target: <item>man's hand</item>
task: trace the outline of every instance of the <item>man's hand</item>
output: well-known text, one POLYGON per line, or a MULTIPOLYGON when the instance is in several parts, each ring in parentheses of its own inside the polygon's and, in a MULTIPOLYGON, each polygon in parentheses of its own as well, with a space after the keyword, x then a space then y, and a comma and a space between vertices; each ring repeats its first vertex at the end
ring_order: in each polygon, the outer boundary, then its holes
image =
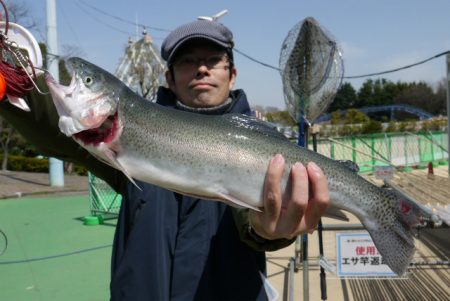
POLYGON ((312 233, 317 225, 320 218, 328 207, 329 201, 329 193, 327 180, 321 169, 314 162, 309 162, 306 167, 299 162, 293 165, 291 169, 288 182, 285 191, 281 191, 281 180, 285 166, 284 158, 278 153, 270 162, 266 175, 263 194, 264 202, 263 212, 257 212, 250 209, 249 216, 250 225, 259 236, 270 240, 282 238, 291 239, 300 234, 312 233))

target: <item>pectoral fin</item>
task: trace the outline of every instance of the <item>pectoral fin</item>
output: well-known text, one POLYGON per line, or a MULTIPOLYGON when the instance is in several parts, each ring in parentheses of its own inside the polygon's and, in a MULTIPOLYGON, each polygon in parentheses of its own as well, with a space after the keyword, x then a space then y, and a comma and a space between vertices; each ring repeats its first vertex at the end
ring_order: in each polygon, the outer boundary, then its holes
POLYGON ((213 193, 216 195, 215 197, 211 195, 202 195, 190 193, 183 192, 175 189, 170 189, 173 191, 180 194, 196 198, 207 200, 211 200, 224 202, 231 206, 242 208, 246 208, 254 210, 259 212, 263 212, 260 208, 253 206, 250 205, 227 194, 218 192, 213 193))
POLYGON ((340 209, 334 206, 330 205, 327 209, 324 214, 325 217, 331 218, 343 221, 349 221, 349 219, 345 213, 340 209))
POLYGON ((248 204, 244 202, 229 195, 222 193, 218 193, 218 195, 221 199, 231 203, 231 204, 235 206, 247 208, 260 212, 262 212, 263 211, 259 208, 248 204))
POLYGON ((103 149, 102 150, 103 154, 107 157, 110 162, 111 165, 116 168, 120 170, 138 189, 142 191, 142 189, 138 186, 134 180, 129 174, 128 172, 121 164, 117 159, 116 157, 116 153, 110 149, 106 148, 105 148, 103 149))

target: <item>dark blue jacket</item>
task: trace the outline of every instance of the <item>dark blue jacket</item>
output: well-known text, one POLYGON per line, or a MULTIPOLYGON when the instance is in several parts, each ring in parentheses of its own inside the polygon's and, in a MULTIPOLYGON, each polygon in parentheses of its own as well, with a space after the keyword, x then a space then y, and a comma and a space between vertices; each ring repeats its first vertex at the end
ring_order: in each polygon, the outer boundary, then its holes
MULTIPOLYGON (((220 202, 202 200, 181 195, 153 185, 139 182, 142 192, 129 182, 123 194, 123 200, 115 236, 112 261, 111 300, 116 301, 167 300, 267 300, 259 272, 265 273, 265 253, 252 249, 240 239, 230 207, 220 202)), ((250 110, 244 91, 237 90, 232 92, 233 104, 229 112, 249 114, 250 110)), ((175 107, 175 98, 165 89, 161 89, 158 98, 158 104, 175 107)))

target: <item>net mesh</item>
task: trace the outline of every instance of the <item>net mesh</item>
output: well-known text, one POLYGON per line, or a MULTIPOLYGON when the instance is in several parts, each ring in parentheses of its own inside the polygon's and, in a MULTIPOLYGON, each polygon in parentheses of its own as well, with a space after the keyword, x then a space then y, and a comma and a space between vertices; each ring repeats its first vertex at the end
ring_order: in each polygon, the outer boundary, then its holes
POLYGON ((312 123, 322 112, 324 112, 332 101, 342 81, 343 73, 344 69, 341 52, 336 42, 326 30, 322 28, 316 20, 310 17, 295 25, 289 32, 282 45, 279 64, 283 85, 286 107, 295 120, 299 120, 303 116, 312 123))
POLYGON ((89 187, 90 210, 92 215, 118 215, 121 206, 122 196, 114 191, 106 182, 92 174, 93 173, 88 173, 89 187))

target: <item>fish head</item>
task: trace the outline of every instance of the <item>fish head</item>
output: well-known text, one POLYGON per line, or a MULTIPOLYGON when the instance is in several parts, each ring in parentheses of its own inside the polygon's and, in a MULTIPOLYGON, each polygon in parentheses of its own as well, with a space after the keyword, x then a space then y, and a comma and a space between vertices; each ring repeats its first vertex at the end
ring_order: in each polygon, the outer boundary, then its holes
POLYGON ((53 77, 49 74, 46 75, 46 81, 51 94, 59 116, 59 128, 65 135, 74 137, 79 142, 96 145, 102 142, 108 142, 114 139, 120 127, 120 122, 117 116, 120 90, 123 85, 118 79, 103 69, 80 58, 74 57, 66 60, 66 66, 72 74, 72 78, 70 84, 66 86, 57 83, 53 77))
POLYGON ((59 116, 59 127, 62 132, 73 139, 95 157, 101 161, 120 170, 139 188, 127 171, 117 159, 122 149, 120 139, 123 129, 123 122, 120 117, 119 104, 122 95, 131 92, 121 81, 111 74, 97 66, 82 59, 74 57, 66 60, 66 66, 72 74, 71 83, 67 86, 60 85, 47 73, 46 81, 59 116))

